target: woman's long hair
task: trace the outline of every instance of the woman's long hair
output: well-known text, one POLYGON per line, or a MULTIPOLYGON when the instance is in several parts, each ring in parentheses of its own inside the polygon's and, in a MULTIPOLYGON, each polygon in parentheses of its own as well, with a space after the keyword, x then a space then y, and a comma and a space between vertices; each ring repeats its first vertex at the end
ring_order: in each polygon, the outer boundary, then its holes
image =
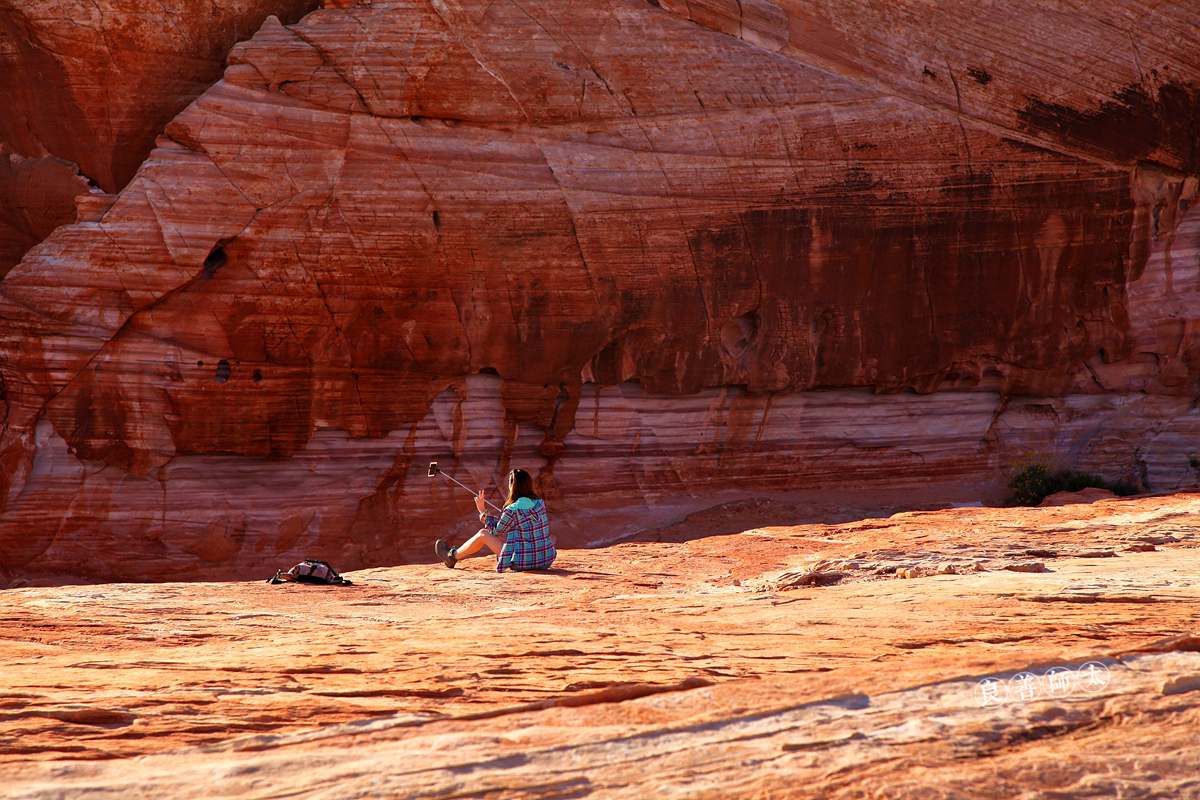
POLYGON ((509 478, 510 482, 508 497, 505 506, 510 505, 518 499, 527 498, 537 501, 539 498, 534 489, 531 475, 524 469, 516 468, 511 471, 509 478))

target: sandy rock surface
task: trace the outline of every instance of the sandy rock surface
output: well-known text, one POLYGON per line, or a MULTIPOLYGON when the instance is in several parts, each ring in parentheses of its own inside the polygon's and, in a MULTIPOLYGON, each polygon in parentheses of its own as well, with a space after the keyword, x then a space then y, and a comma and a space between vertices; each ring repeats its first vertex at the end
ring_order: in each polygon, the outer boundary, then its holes
POLYGON ((1052 494, 1047 497, 1038 505, 1044 507, 1066 505, 1078 503, 1089 503, 1108 498, 1115 497, 1115 493, 1109 490, 1093 487, 1089 487, 1079 491, 1065 491, 1052 494))
POLYGON ((1200 796, 1191 766, 1200 755, 1200 580, 1200 496, 1183 494, 1039 509, 949 509, 840 523, 758 528, 731 535, 723 526, 747 508, 720 508, 687 522, 600 549, 565 550, 549 573, 498 575, 490 558, 469 559, 455 570, 423 565, 359 571, 345 589, 256 583, 70 586, 12 589, 1 594, 0 772, 6 798, 95 797, 271 796, 284 788, 297 797, 432 796, 644 797, 651 787, 689 797, 803 795, 909 797, 936 789, 944 796, 1200 796), (1032 560, 1045 565, 1038 573, 1006 569, 1032 560), (1075 681, 1055 687, 1048 676, 1065 672, 1075 681))

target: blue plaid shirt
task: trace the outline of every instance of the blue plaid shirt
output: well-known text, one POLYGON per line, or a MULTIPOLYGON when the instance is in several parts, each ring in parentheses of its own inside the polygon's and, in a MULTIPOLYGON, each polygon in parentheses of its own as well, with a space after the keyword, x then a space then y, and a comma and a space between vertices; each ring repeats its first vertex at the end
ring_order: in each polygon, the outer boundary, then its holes
POLYGON ((558 554, 549 533, 549 525, 544 503, 540 498, 530 505, 527 498, 522 498, 507 506, 499 517, 490 514, 486 515, 485 524, 488 531, 504 540, 504 545, 497 561, 497 572, 503 572, 509 569, 516 571, 549 568, 558 554))

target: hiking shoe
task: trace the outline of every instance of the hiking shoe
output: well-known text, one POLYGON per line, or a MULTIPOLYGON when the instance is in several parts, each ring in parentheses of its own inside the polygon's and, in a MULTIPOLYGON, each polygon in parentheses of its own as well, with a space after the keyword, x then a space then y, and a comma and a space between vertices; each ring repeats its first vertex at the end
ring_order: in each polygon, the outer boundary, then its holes
POLYGON ((447 546, 444 540, 440 539, 435 542, 434 548, 436 555, 441 559, 448 568, 454 568, 457 562, 454 549, 447 546))

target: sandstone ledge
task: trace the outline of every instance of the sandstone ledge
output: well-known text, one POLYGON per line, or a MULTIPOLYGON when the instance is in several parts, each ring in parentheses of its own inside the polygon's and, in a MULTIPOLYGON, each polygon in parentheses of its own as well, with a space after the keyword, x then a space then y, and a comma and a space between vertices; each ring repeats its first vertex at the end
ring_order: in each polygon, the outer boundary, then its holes
POLYGON ((1 772, 11 797, 126 796, 137 790, 157 796, 258 796, 272 787, 304 785, 297 797, 355 794, 642 797, 651 785, 688 796, 914 796, 938 784, 951 796, 971 796, 972 787, 993 786, 999 795, 1099 794, 1198 796, 1186 766, 1197 759, 1200 658, 1195 632, 1200 496, 1177 495, 1041 509, 949 509, 847 523, 774 527, 688 539, 681 526, 601 549, 567 550, 548 574, 496 575, 490 559, 468 560, 458 571, 423 565, 361 571, 347 589, 241 583, 24 588, 3 593, 1 772), (1094 662, 1106 664, 1112 680, 1103 691, 981 708, 973 695, 980 679, 1094 662), (787 575, 837 570, 845 575, 836 585, 788 587, 787 575), (1018 574, 1002 568, 1037 549, 1048 571, 1018 574), (934 574, 946 563, 970 567, 961 574, 934 574), (896 580, 899 568, 917 570, 917 580, 896 580))

